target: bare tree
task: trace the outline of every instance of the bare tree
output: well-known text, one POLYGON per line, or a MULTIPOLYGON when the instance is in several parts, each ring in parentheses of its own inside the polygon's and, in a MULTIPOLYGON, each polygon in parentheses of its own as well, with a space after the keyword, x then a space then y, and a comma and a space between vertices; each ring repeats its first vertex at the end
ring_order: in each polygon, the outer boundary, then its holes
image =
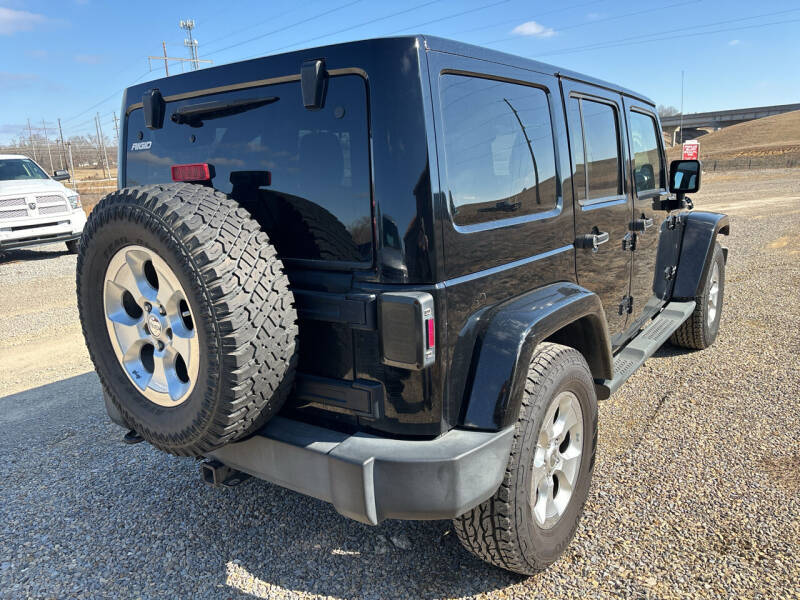
POLYGON ((660 118, 677 115, 680 114, 679 109, 671 105, 658 105, 657 110, 660 118))

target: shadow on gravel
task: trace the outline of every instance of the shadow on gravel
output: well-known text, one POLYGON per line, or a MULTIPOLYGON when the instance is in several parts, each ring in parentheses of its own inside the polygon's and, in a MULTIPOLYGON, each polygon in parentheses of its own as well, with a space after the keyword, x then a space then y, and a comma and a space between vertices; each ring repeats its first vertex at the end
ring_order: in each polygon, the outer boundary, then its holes
POLYGON ((671 343, 665 342, 652 356, 652 358, 664 358, 680 356, 689 354, 693 354, 700 351, 693 349, 689 349, 672 345, 671 343))
POLYGON ((0 250, 0 264, 27 261, 46 260, 69 254, 63 243, 49 245, 45 248, 36 247, 7 250, 0 250))
POLYGON ((0 488, 0 588, 15 597, 40 596, 216 598, 276 596, 282 590, 341 598, 428 598, 475 595, 510 586, 522 579, 476 560, 460 547, 448 521, 420 522, 389 521, 375 528, 343 518, 330 505, 255 479, 233 489, 215 489, 201 482, 196 460, 169 456, 144 443, 129 447, 122 443, 123 430, 107 421, 97 375, 86 374, 0 398, 0 449, 4 484, 0 488))

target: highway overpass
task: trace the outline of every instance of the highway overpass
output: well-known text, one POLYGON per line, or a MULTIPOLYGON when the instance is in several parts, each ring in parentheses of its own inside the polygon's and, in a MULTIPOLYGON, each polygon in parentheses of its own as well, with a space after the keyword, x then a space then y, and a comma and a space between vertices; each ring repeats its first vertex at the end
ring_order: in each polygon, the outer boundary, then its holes
MULTIPOLYGON (((800 110, 800 103, 794 104, 775 105, 737 109, 684 114, 682 124, 684 130, 691 129, 691 130, 704 129, 711 131, 732 125, 769 116, 800 110)), ((662 130, 672 137, 674 144, 675 137, 681 126, 681 115, 674 115, 661 118, 662 130)))

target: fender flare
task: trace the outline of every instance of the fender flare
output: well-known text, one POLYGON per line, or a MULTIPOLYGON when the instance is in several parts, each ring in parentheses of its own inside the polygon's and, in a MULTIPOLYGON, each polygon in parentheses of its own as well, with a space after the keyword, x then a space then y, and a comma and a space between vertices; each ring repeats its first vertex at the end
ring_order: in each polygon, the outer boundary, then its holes
POLYGON ((699 211, 687 213, 683 234, 677 272, 672 297, 681 300, 692 300, 698 295, 712 256, 714 247, 718 234, 729 235, 729 218, 726 214, 699 211))
POLYGON ((594 378, 613 378, 613 360, 609 334, 602 304, 598 296, 574 283, 558 282, 531 291, 497 306, 476 338, 472 362, 464 396, 466 403, 461 421, 464 427, 488 430, 499 430, 516 422, 532 355, 536 346, 566 327, 571 328, 569 338, 580 344, 594 378))

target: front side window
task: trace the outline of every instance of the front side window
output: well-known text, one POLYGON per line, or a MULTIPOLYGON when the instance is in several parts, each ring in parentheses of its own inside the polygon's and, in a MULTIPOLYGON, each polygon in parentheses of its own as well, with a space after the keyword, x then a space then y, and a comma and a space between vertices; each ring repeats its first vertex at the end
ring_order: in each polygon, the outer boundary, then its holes
POLYGON ((631 136, 631 143, 634 161, 634 178, 637 194, 641 194, 650 191, 655 191, 664 187, 662 161, 657 136, 658 129, 655 120, 652 116, 632 110, 630 114, 631 136))
POLYGON ((48 175, 35 163, 29 159, 0 159, 0 181, 21 180, 26 180, 49 179, 48 175))
POLYGON ((445 73, 440 79, 440 97, 444 130, 444 144, 448 201, 454 222, 459 225, 467 225, 550 211, 557 205, 557 189, 553 135, 547 93, 541 89, 524 85, 445 73))

